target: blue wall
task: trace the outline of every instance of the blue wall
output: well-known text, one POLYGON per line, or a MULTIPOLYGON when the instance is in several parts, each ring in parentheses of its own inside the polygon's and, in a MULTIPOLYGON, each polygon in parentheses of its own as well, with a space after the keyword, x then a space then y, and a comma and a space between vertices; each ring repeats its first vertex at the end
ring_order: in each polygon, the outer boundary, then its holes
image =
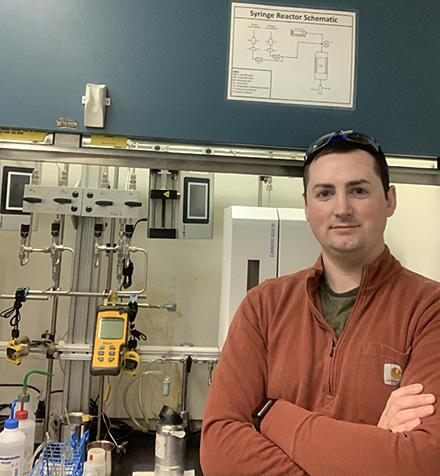
POLYGON ((440 155, 440 33, 440 2, 436 0, 407 1, 393 0, 341 0, 292 3, 281 0, 266 3, 278 5, 354 10, 358 12, 357 94, 355 111, 225 100, 229 41, 230 0, 2 0, 0 20, 0 126, 57 130, 56 119, 62 115, 76 120, 80 123, 79 131, 85 132, 81 100, 86 82, 106 83, 113 103, 107 111, 106 129, 88 131, 137 137, 289 147, 305 147, 313 138, 329 130, 348 128, 364 130, 378 137, 387 153, 440 155))

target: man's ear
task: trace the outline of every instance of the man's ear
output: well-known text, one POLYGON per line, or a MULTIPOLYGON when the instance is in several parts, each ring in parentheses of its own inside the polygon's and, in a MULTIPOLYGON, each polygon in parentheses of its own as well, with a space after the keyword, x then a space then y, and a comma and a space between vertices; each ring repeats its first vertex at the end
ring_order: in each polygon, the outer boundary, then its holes
POLYGON ((307 198, 306 192, 305 190, 303 194, 304 204, 304 209, 307 222, 308 220, 309 222, 309 213, 308 209, 307 198))
POLYGON ((396 209, 397 204, 396 189, 394 185, 391 185, 388 190, 386 199, 387 201, 387 217, 391 217, 394 213, 396 209))

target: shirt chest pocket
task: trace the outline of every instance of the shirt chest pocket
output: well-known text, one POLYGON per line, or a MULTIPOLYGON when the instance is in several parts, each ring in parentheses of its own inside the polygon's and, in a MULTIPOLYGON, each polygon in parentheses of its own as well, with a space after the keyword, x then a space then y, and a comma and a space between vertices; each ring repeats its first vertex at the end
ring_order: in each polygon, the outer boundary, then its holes
POLYGON ((375 342, 367 342, 362 346, 357 367, 356 388, 357 415, 360 423, 376 425, 385 407, 387 401, 391 393, 399 387, 400 381, 407 364, 411 349, 402 352, 388 345, 375 342))

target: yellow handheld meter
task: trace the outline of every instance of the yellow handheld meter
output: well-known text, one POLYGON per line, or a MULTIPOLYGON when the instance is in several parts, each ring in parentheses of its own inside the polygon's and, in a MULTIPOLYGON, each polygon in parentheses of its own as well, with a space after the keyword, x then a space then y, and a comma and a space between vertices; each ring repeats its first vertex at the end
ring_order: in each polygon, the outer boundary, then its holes
POLYGON ((100 306, 98 308, 92 357, 91 372, 92 375, 119 375, 121 367, 121 353, 124 347, 127 343, 128 323, 128 319, 127 308, 122 306, 100 306))

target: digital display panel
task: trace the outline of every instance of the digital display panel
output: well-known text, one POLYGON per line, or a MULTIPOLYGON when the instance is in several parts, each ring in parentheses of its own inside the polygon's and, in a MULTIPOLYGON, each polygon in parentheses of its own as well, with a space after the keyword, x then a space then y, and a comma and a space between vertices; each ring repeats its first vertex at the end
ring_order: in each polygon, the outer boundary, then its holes
POLYGON ((3 166, 0 207, 0 213, 7 214, 28 214, 23 212, 23 198, 25 185, 29 184, 31 182, 32 168, 3 166))
POLYGON ((188 211, 187 216, 191 219, 207 219, 208 212, 207 207, 208 188, 207 184, 201 183, 189 183, 189 190, 188 211))
POLYGON ((99 338, 104 339, 122 339, 124 332, 124 320, 117 318, 102 318, 100 322, 99 333, 99 338))
POLYGON ((207 224, 209 221, 210 206, 209 202, 210 186, 210 179, 195 177, 184 177, 183 218, 183 223, 203 224, 207 224))

